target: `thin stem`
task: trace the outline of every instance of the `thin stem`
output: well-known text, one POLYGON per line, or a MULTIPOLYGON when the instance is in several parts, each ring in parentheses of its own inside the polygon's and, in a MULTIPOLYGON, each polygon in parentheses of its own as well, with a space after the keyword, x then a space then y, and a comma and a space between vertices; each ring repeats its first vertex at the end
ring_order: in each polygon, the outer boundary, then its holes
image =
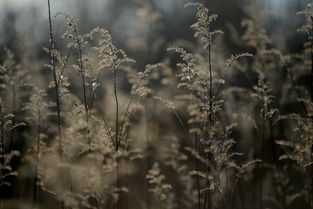
POLYGON ((78 94, 78 91, 73 81, 69 72, 67 68, 65 68, 66 71, 70 82, 73 89, 79 100, 82 101, 82 97, 81 99, 79 92, 78 94))
POLYGON ((298 88, 297 87, 294 77, 292 73, 288 68, 289 67, 286 67, 287 75, 288 73, 292 86, 294 89, 297 95, 297 100, 300 101, 302 107, 305 115, 309 114, 308 113, 308 111, 306 107, 304 101, 303 103, 302 97, 298 88))
MULTIPOLYGON (((115 158, 116 162, 116 169, 115 167, 116 175, 116 183, 115 181, 116 185, 116 189, 118 192, 119 186, 120 188, 119 179, 119 167, 118 156, 118 152, 116 152, 116 160, 115 158)), ((116 209, 119 209, 119 201, 120 195, 116 201, 115 206, 116 209)))
MULTIPOLYGON (((129 132, 129 130, 131 126, 129 125, 128 125, 123 133, 121 137, 122 141, 123 139, 124 141, 125 146, 127 143, 129 132)), ((134 117, 136 114, 137 109, 134 109, 130 115, 129 119, 130 117, 129 121, 132 121, 134 117)), ((118 143, 121 144, 121 142, 118 143)))
MULTIPOLYGON (((198 158, 194 159, 196 160, 196 169, 197 173, 196 177, 197 187, 198 205, 198 209, 201 209, 201 193, 200 184, 199 167, 199 160, 198 158)), ((199 151, 199 141, 197 132, 198 130, 197 121, 194 121, 194 130, 195 128, 194 135, 194 139, 195 149, 198 153, 199 151)))
POLYGON ((222 77, 222 79, 213 98, 212 104, 214 101, 215 101, 219 94, 222 89, 224 83, 226 79, 228 72, 234 61, 233 59, 231 62, 227 67, 222 77))
MULTIPOLYGON (((53 36, 53 31, 52 27, 51 14, 50 0, 48 0, 48 10, 49 22, 50 42, 50 57, 53 73, 54 85, 55 83, 54 88, 56 96, 57 119, 58 127, 58 136, 59 140, 58 141, 59 157, 62 161, 63 157, 62 138, 61 119, 61 107, 59 83, 57 79, 57 75, 55 61, 54 49, 55 49, 54 41, 53 36)), ((64 209, 64 203, 65 202, 61 201, 61 208, 64 209)))
MULTIPOLYGON (((211 129, 212 124, 213 120, 212 116, 213 112, 213 84, 212 71, 211 52, 211 43, 210 43, 208 47, 208 51, 209 73, 210 78, 209 81, 209 128, 211 129)), ((211 205, 210 194, 209 190, 207 189, 205 193, 204 207, 202 208, 206 209, 206 202, 208 205, 208 209, 211 209, 211 205)), ((210 157, 210 152, 208 155, 208 160, 207 175, 209 175, 210 169, 210 163, 209 165, 210 157)), ((207 179, 206 186, 207 188, 210 184, 209 179, 207 179)), ((211 42, 211 40, 209 41, 211 42)))
POLYGON ((59 156, 62 160, 63 157, 62 142, 61 121, 61 113, 60 100, 59 83, 57 79, 57 76, 55 62, 55 56, 53 50, 54 52, 55 47, 53 37, 53 33, 51 17, 51 13, 50 0, 48 0, 48 7, 49 23, 50 41, 50 60, 53 70, 53 76, 55 87, 54 86, 56 97, 57 114, 58 126, 58 135, 59 139, 58 143, 59 149, 59 156))
POLYGON ((36 202, 37 198, 37 189, 38 175, 39 161, 40 149, 41 135, 40 137, 41 131, 41 112, 39 109, 38 114, 38 119, 37 123, 38 121, 37 130, 38 133, 37 138, 37 142, 36 159, 36 166, 35 175, 34 186, 33 201, 36 202))
MULTIPOLYGON (((148 111, 151 109, 154 109, 149 106, 149 102, 147 105, 147 107, 145 109, 146 112, 145 117, 145 127, 146 133, 145 131, 146 137, 146 145, 147 143, 145 156, 146 162, 146 167, 145 173, 149 173, 148 172, 151 167, 151 145, 150 140, 152 133, 151 135, 153 125, 150 125, 154 122, 153 121, 152 111, 148 111)), ((151 205, 150 197, 148 192, 146 192, 145 194, 144 192, 145 206, 144 208, 149 209, 150 209, 151 205)), ((148 181, 143 181, 145 182, 144 187, 145 191, 148 191, 149 185, 148 181)))
POLYGON ((87 94, 86 83, 86 79, 84 69, 83 59, 82 55, 82 51, 81 42, 80 42, 78 33, 76 27, 74 28, 74 32, 76 36, 76 41, 78 46, 79 66, 80 71, 82 80, 83 92, 83 102, 85 111, 86 123, 87 132, 88 146, 88 150, 90 153, 91 149, 91 139, 89 125, 89 109, 87 101, 87 94))
MULTIPOLYGON (((116 189, 118 189, 120 185, 119 184, 119 166, 118 157, 118 153, 119 145, 118 147, 119 133, 119 123, 118 119, 119 115, 119 106, 117 90, 117 84, 116 73, 116 69, 114 65, 113 67, 113 81, 114 95, 116 108, 115 117, 115 142, 116 160, 116 189)), ((115 208, 118 209, 119 209, 119 201, 118 199, 115 205, 115 208)))
MULTIPOLYGON (((16 120, 16 115, 17 111, 16 106, 16 93, 15 86, 12 86, 12 107, 13 111, 12 112, 14 116, 12 119, 13 126, 15 124, 16 120)), ((15 130, 14 128, 11 132, 10 139, 10 150, 12 150, 14 142, 15 130)))
POLYGON ((86 123, 87 131, 88 145, 88 151, 91 152, 91 139, 89 125, 89 117, 88 108, 86 111, 86 123))
POLYGON ((3 113, 2 106, 0 103, 0 112, 1 116, 0 114, 1 130, 1 146, 2 162, 3 167, 5 164, 5 157, 4 142, 4 118, 3 113))
MULTIPOLYGON (((5 164, 5 159, 4 142, 4 136, 5 132, 4 127, 4 117, 3 112, 2 105, 0 102, 0 121, 1 125, 0 123, 1 133, 1 149, 2 165, 4 168, 5 164)), ((5 198, 0 198, 1 208, 3 209, 5 208, 4 199, 5 198)))
POLYGON ((87 132, 87 136, 88 140, 89 152, 91 149, 91 143, 89 127, 89 111, 87 101, 86 84, 85 79, 85 75, 83 71, 82 57, 81 50, 80 48, 79 51, 79 57, 81 64, 80 64, 82 80, 83 90, 83 99, 85 111, 86 122, 87 132))
POLYGON ((311 67, 310 82, 311 83, 310 87, 311 93, 310 91, 311 95, 311 102, 313 102, 313 38, 312 36, 311 45, 311 67))
POLYGON ((126 122, 127 114, 128 116, 130 111, 129 111, 133 100, 139 87, 140 79, 137 84, 138 84, 133 92, 133 93, 130 98, 124 114, 123 119, 121 124, 120 133, 118 137, 118 140, 119 142, 117 146, 119 147, 120 144, 122 140, 124 126, 126 122))
MULTIPOLYGON (((90 86, 89 99, 89 110, 90 108, 89 112, 91 112, 93 105, 95 97, 95 92, 93 88, 93 84, 92 82, 90 86)), ((97 75, 97 78, 95 82, 98 83, 100 79, 101 72, 100 69, 97 75)))
MULTIPOLYGON (((311 96, 311 102, 313 105, 313 36, 312 38, 313 30, 311 33, 311 52, 310 50, 311 56, 311 69, 310 80, 311 86, 310 84, 311 96)), ((313 209, 313 163, 310 167, 311 184, 310 193, 310 209, 313 209)), ((311 157, 311 162, 313 162, 313 145, 310 146, 312 146, 310 151, 311 157)), ((311 121, 313 124, 313 117, 311 114, 311 121)))
MULTIPOLYGON (((122 140, 124 140, 124 144, 128 143, 127 142, 129 133, 130 125, 126 127, 125 131, 124 131, 122 136, 121 137, 122 140)), ((136 108, 135 111, 134 109, 130 115, 130 121, 133 120, 133 119, 136 114, 136 108)))
POLYGON ((62 79, 62 75, 63 76, 65 69, 66 71, 68 61, 73 47, 72 46, 69 50, 69 51, 64 62, 63 63, 63 67, 60 75, 58 79, 58 82, 59 84, 62 79))
MULTIPOLYGON (((106 132, 109 137, 112 144, 114 145, 114 140, 112 132, 110 129, 108 124, 104 117, 103 113, 101 112, 103 111, 100 111, 100 115, 101 118, 106 132)), ((100 110, 101 110, 99 102, 97 101, 99 100, 95 100, 97 105, 97 108, 100 110)), ((96 98, 95 91, 94 93, 94 97, 96 98)))
POLYGON ((275 168, 277 165, 277 161, 276 146, 275 148, 276 144, 275 139, 273 131, 274 130, 273 119, 271 118, 269 118, 269 138, 272 145, 272 150, 273 160, 275 164, 275 168))
POLYGON ((179 122, 183 130, 184 131, 190 145, 192 146, 192 141, 190 137, 189 136, 187 129, 182 121, 181 117, 177 111, 176 112, 175 108, 171 108, 172 111, 179 122))
POLYGON ((226 174, 226 178, 225 176, 226 180, 226 183, 225 188, 226 186, 225 192, 225 196, 226 202, 225 203, 225 207, 228 208, 228 206, 227 201, 231 201, 231 199, 228 199, 228 191, 229 193, 228 186, 228 180, 229 174, 228 173, 228 169, 227 166, 225 170, 226 174))
POLYGON ((208 50, 209 50, 208 54, 209 60, 209 74, 210 78, 209 85, 209 112, 210 110, 209 115, 209 123, 210 127, 212 124, 212 120, 213 106, 212 100, 213 86, 212 70, 211 55, 211 45, 209 45, 208 50))
POLYGON ((259 204, 261 209, 263 208, 263 187, 264 169, 264 160, 265 142, 265 122, 266 112, 265 114, 266 108, 266 104, 265 104, 263 109, 262 118, 262 137, 261 160, 261 179, 259 191, 259 195, 260 195, 259 199, 260 203, 259 204))
POLYGON ((139 89, 141 81, 143 80, 141 79, 139 79, 136 84, 136 88, 133 90, 125 111, 122 122, 121 121, 120 133, 118 138, 118 142, 119 140, 117 147, 118 145, 118 148, 121 143, 123 136, 123 132, 124 126, 126 122, 127 114, 128 116, 130 112, 130 108, 132 103, 134 99, 138 89, 139 89))
MULTIPOLYGON (((310 170, 311 182, 310 197, 310 209, 313 209, 313 165, 309 166, 311 167, 310 170)), ((311 151, 311 162, 313 162, 312 152, 312 148, 311 151)))
MULTIPOLYGON (((198 175, 199 169, 199 161, 197 157, 196 159, 196 169, 197 173, 196 178, 197 184, 197 188, 198 204, 198 209, 202 208, 201 207, 201 199, 200 190, 200 186, 199 173, 198 175)), ((195 123, 195 131, 194 135, 195 143, 195 149, 198 153, 198 139, 197 130, 197 126, 195 123)))
POLYGON ((119 123, 118 119, 119 113, 119 106, 117 90, 117 85, 116 74, 116 70, 114 66, 113 67, 113 81, 114 95, 116 108, 115 117, 115 147, 116 151, 118 151, 118 147, 119 131, 119 123))

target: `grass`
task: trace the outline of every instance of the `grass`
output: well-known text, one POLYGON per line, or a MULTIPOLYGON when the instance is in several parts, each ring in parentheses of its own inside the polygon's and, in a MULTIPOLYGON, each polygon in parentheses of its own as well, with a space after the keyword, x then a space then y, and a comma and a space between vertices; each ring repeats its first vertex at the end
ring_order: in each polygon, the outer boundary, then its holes
MULTIPOLYGON (((298 14, 307 17, 307 22, 298 31, 307 34, 307 40, 303 45, 303 50, 293 54, 288 54, 278 49, 262 27, 252 19, 242 21, 243 31, 241 42, 245 51, 234 55, 224 50, 223 31, 217 25, 217 16, 199 2, 186 3, 186 10, 195 12, 195 21, 191 26, 196 42, 189 44, 182 42, 171 43, 167 50, 165 59, 159 63, 149 64, 142 69, 137 69, 138 64, 130 58, 126 50, 120 49, 108 30, 98 26, 84 33, 77 19, 65 12, 52 13, 53 3, 47 0, 47 30, 49 34, 49 64, 45 65, 51 74, 37 74, 30 70, 22 71, 23 61, 15 58, 12 52, 8 50, 0 67, 1 98, 0 105, 1 174, 0 179, 1 209, 16 207, 10 202, 16 199, 19 208, 25 207, 25 201, 33 208, 92 209, 108 208, 121 209, 135 208, 156 209, 192 208, 205 209, 258 208, 313 208, 313 185, 312 138, 313 82, 312 19, 311 4, 298 14), (65 24, 64 32, 60 37, 54 30, 54 21, 59 21, 60 15, 65 24)), ((152 5, 141 3, 141 12, 154 10, 152 5)), ((155 49, 153 43, 148 43, 147 50, 155 49)), ((160 20, 158 13, 154 13, 153 21, 160 20)), ((148 42, 152 42, 153 35, 149 34, 148 42)))

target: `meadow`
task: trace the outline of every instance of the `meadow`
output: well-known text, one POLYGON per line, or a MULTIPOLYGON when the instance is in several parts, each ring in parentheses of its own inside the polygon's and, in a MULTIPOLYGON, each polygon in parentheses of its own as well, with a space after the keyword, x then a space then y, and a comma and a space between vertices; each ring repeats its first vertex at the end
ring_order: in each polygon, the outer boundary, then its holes
MULTIPOLYGON (((294 14, 302 18, 301 26, 294 32, 300 39, 281 41, 287 33, 280 33, 275 37, 271 36, 268 25, 263 24, 258 15, 268 15, 265 8, 253 1, 240 20, 239 28, 219 26, 228 21, 223 14, 217 14, 202 1, 181 2, 181 6, 188 12, 191 22, 185 35, 190 36, 188 40, 181 39, 178 31, 171 31, 171 41, 167 41, 156 32, 167 23, 149 0, 134 1, 138 22, 137 33, 125 38, 125 44, 120 44, 107 28, 83 23, 84 19, 80 19, 66 11, 53 11, 53 0, 45 0, 45 15, 46 45, 40 46, 40 53, 35 56, 23 46, 13 41, 7 43, 0 53, 0 209, 224 209, 313 209, 313 2, 294 14), (288 51, 289 44, 298 46, 288 51), (56 26, 61 21, 62 27, 56 26)), ((36 40, 26 40, 31 43, 36 40)))

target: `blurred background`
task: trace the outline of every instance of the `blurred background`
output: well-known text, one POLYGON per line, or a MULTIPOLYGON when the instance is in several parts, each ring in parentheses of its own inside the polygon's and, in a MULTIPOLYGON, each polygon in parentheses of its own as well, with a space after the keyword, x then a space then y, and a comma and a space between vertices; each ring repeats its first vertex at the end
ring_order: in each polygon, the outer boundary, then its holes
MULTIPOLYGON (((114 43, 123 48, 134 58, 149 56, 145 52, 147 43, 152 40, 160 43, 162 49, 173 42, 175 40, 180 39, 194 41, 192 36, 193 31, 188 28, 193 21, 193 11, 184 9, 185 0, 147 0, 145 1, 133 0, 52 0, 52 13, 54 14, 60 11, 65 11, 79 19, 81 32, 87 32, 97 25, 108 29, 114 38, 114 43), (139 9, 144 7, 144 4, 149 4, 149 10, 139 9)), ((309 2, 309 0, 234 0, 230 1, 224 0, 208 0, 203 2, 214 13, 219 15, 217 23, 221 29, 225 31, 226 36, 224 40, 232 50, 239 47, 233 39, 238 39, 242 28, 239 26, 242 20, 250 16, 255 20, 263 24, 270 36, 274 38, 276 43, 283 48, 288 51, 296 50, 301 47, 298 43, 299 35, 296 35, 296 30, 304 19, 295 14, 309 2), (252 5, 263 8, 253 11, 252 5)), ((46 2, 41 0, 1 0, 0 5, 0 45, 2 50, 4 46, 14 49, 18 44, 32 51, 36 56, 40 56, 42 46, 48 46, 47 7, 46 2)), ((63 33, 63 22, 62 18, 54 18, 53 22, 55 30, 55 35, 59 35, 63 33)), ((165 50, 159 50, 153 59, 160 60, 165 50)), ((142 64, 152 61, 148 59, 141 59, 142 64)), ((56 43, 61 48, 61 44, 56 43)))

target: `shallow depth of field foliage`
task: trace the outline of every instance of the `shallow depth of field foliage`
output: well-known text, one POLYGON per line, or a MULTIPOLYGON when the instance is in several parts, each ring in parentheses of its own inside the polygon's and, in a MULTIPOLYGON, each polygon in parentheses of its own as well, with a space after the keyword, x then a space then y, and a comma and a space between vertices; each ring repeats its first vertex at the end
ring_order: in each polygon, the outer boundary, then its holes
POLYGON ((96 12, 100 2, 77 1, 80 9, 79 17, 60 7, 57 0, 42 0, 39 24, 18 24, 18 17, 28 11, 26 5, 20 7, 20 14, 9 6, 5 7, 5 19, 1 22, 4 29, 0 53, 0 209, 243 209, 313 209, 313 2, 288 3, 289 9, 297 6, 298 12, 288 13, 289 18, 278 18, 271 6, 275 0, 235 1, 163 1, 166 6, 151 0, 109 1, 104 5, 112 12, 104 18, 96 12))

